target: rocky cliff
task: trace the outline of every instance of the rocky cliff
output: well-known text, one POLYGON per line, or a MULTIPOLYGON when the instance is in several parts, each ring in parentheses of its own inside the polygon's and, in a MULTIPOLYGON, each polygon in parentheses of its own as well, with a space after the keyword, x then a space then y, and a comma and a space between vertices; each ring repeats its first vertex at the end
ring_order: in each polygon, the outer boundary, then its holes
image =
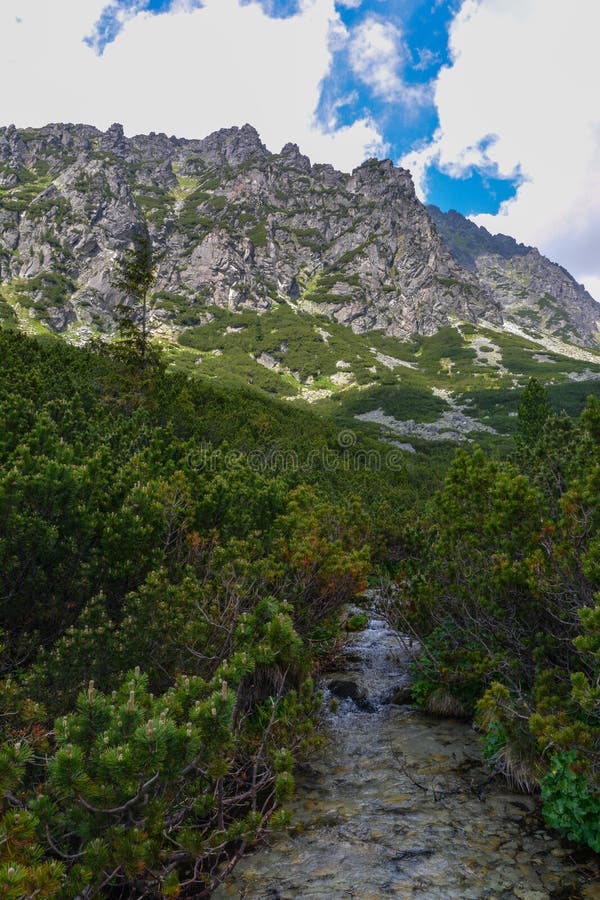
POLYGON ((291 143, 275 155, 268 152, 251 126, 220 131, 201 141, 187 141, 154 134, 127 139, 117 124, 104 133, 87 126, 52 125, 36 130, 0 129, 0 270, 5 310, 36 317, 56 331, 84 334, 95 329, 110 330, 114 308, 121 299, 110 282, 116 256, 147 226, 160 262, 157 281, 155 323, 167 332, 202 320, 207 305, 262 311, 282 301, 316 310, 359 331, 377 328, 398 336, 435 332, 451 315, 472 321, 482 316, 500 322, 499 307, 470 271, 457 264, 415 196, 410 174, 388 162, 368 161, 348 176, 325 165, 314 165, 291 143))
POLYGON ((504 318, 527 330, 551 335, 560 339, 585 346, 600 345, 600 306, 589 294, 564 268, 541 255, 537 249, 516 242, 513 238, 503 235, 491 235, 484 227, 479 227, 456 211, 442 213, 436 206, 427 206, 428 212, 457 261, 477 275, 479 282, 501 303, 504 318))
MULTIPOLYGON (((153 328, 169 337, 210 317, 209 307, 263 312, 282 302, 326 316, 359 332, 378 330, 397 337, 434 333, 453 319, 502 323, 503 309, 513 315, 502 278, 496 277, 495 258, 487 265, 458 259, 415 195, 410 173, 385 161, 370 160, 346 175, 327 165, 314 165, 291 143, 278 154, 269 153, 252 126, 222 130, 203 140, 185 140, 154 134, 127 139, 117 124, 104 133, 86 125, 50 125, 39 129, 0 128, 0 317, 41 324, 76 340, 114 327, 114 309, 122 299, 111 283, 116 259, 147 228, 159 262, 154 301, 153 328)), ((522 306, 529 302, 529 285, 534 285, 536 301, 545 284, 543 272, 523 286, 522 306)), ((591 326, 577 335, 580 341, 588 343, 591 326)))

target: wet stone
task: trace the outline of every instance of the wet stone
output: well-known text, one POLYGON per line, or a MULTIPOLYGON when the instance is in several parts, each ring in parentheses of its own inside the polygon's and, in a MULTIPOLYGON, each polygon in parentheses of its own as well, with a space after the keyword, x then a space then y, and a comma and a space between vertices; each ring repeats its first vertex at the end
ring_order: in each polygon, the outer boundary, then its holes
POLYGON ((598 884, 590 884, 585 886, 582 891, 582 900, 600 900, 600 883, 598 884))
POLYGON ((519 900, 548 900, 549 894, 545 891, 541 891, 522 889, 517 886, 514 890, 514 896, 519 900))
POLYGON ((349 699, 355 701, 363 701, 366 697, 366 689, 355 681, 350 679, 335 679, 329 682, 328 687, 331 693, 340 699, 349 699))
POLYGON ((389 698, 390 703, 397 706, 409 705, 413 704, 412 691, 410 685, 403 685, 394 689, 389 698))
POLYGON ((597 865, 587 857, 578 865, 556 835, 549 835, 537 815, 536 799, 510 792, 500 780, 487 785, 482 799, 472 786, 485 783, 488 774, 481 764, 477 737, 465 721, 437 719, 412 707, 389 702, 395 691, 404 688, 410 655, 382 619, 374 615, 365 631, 352 634, 346 654, 351 671, 330 673, 323 685, 341 701, 336 712, 324 709, 325 749, 297 771, 297 796, 288 806, 296 826, 292 833, 244 858, 227 881, 214 895, 215 900, 349 900, 380 900, 385 897, 432 900, 565 900, 570 897, 600 900, 600 884, 597 865))
POLYGON ((345 668, 347 672, 351 667, 356 666, 361 670, 363 663, 363 659, 360 653, 354 652, 345 652, 344 657, 345 668))

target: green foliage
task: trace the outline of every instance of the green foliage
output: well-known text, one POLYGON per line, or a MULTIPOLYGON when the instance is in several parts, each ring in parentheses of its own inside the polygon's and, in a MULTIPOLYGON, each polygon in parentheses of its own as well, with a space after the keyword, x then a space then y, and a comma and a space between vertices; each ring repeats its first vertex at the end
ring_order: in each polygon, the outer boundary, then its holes
POLYGON ((493 427, 504 433, 513 433, 516 428, 516 415, 519 402, 520 394, 512 387, 500 387, 469 390, 462 398, 468 402, 468 414, 483 421, 487 424, 493 423, 493 427))
POLYGON ((168 216, 173 212, 173 196, 162 188, 151 185, 136 185, 135 201, 142 210, 147 221, 159 226, 163 225, 168 216))
POLYGON ((21 212, 25 211, 36 197, 50 185, 52 179, 42 172, 36 173, 24 167, 20 167, 17 172, 18 181, 16 185, 9 189, 0 189, 0 207, 7 210, 21 212))
POLYGON ((345 627, 348 632, 355 632, 364 630, 367 626, 369 621, 369 616, 365 613, 356 613, 346 618, 345 627))
POLYGON ((209 198, 207 202, 210 207, 217 212, 225 209, 227 205, 227 198, 223 195, 212 194, 209 198))
POLYGON ((16 315, 11 305, 4 300, 0 293, 0 326, 5 327, 16 325, 17 321, 16 315))
POLYGON ((378 409, 382 409, 384 413, 400 421, 413 419, 419 422, 436 421, 448 407, 444 401, 432 394, 429 389, 414 387, 408 384, 401 385, 379 386, 362 392, 347 404, 348 411, 364 412, 378 409))
POLYGON ((588 846, 596 852, 600 854, 600 794, 592 789, 589 782, 582 772, 582 766, 575 750, 556 754, 551 758, 550 769, 542 781, 542 796, 544 816, 549 825, 566 835, 569 839, 588 846))
POLYGON ((547 392, 537 379, 531 378, 521 396, 518 409, 518 435, 525 444, 532 444, 540 438, 544 424, 551 413, 547 392))
POLYGON ((430 338, 417 337, 416 342, 418 346, 417 352, 420 363, 435 371, 439 370, 440 364, 440 359, 445 358, 450 360, 457 366, 470 364, 477 354, 465 344, 459 331, 453 327, 449 326, 442 329, 430 338))
POLYGON ((587 406, 581 415, 582 422, 596 445, 600 445, 600 398, 597 396, 589 396, 587 406))
POLYGON ((502 753, 507 744, 508 738, 504 727, 500 722, 492 721, 489 725, 485 733, 482 752, 485 760, 492 762, 502 753))
POLYGON ((420 706, 432 712, 452 714, 461 716, 473 711, 475 701, 480 692, 485 672, 483 646, 472 640, 466 647, 454 623, 449 619, 432 630, 425 639, 422 653, 416 661, 411 664, 411 688, 414 701, 420 706))
POLYGON ((54 306, 62 306, 75 289, 75 283, 66 276, 55 272, 45 272, 31 278, 21 280, 13 284, 13 288, 20 302, 26 306, 34 305, 34 301, 28 295, 40 293, 41 298, 35 302, 36 306, 43 308, 54 306))
POLYGON ((600 381, 593 381, 582 384, 567 381, 558 384, 548 385, 547 390, 554 412, 564 411, 570 416, 574 418, 581 416, 583 421, 587 421, 588 410, 593 408, 593 402, 597 404, 600 400, 600 381))
MULTIPOLYGON (((476 708, 495 760, 538 753, 537 780, 547 771, 547 751, 578 752, 591 795, 597 790, 599 617, 594 596, 600 572, 597 404, 591 404, 579 423, 551 415, 533 441, 506 463, 480 452, 459 452, 440 495, 426 507, 427 497, 450 457, 425 446, 424 462, 410 458, 401 470, 367 470, 357 465, 361 452, 382 451, 382 446, 358 430, 349 449, 340 445, 338 423, 352 423, 352 404, 338 406, 333 423, 293 404, 281 404, 224 376, 233 358, 241 373, 262 369, 249 355, 257 346, 291 369, 329 378, 343 359, 368 378, 388 377, 359 336, 326 322, 327 342, 311 318, 281 304, 261 318, 211 309, 215 319, 186 336, 204 355, 219 342, 227 365, 215 357, 207 374, 222 374, 223 381, 169 372, 150 344, 144 357, 124 342, 80 350, 0 331, 0 627, 3 633, 0 713, 7 734, 0 765, 5 801, 5 834, 20 826, 9 817, 16 808, 28 828, 1 889, 70 897, 90 890, 188 896, 210 887, 242 848, 287 820, 284 806, 293 788, 292 766, 314 743, 318 699, 309 675, 340 637, 342 608, 364 589, 370 565, 391 558, 400 590, 397 617, 409 616, 426 649, 415 675, 415 697, 429 709, 463 714, 476 708)), ((372 347, 425 366, 404 371, 388 393, 357 391, 366 401, 406 417, 436 416, 444 404, 427 389, 428 365, 438 365, 426 339, 416 348, 373 335, 372 347)), ((179 304, 178 296, 161 296, 162 302, 179 304)), ((485 389, 480 403, 493 404, 485 389)))
POLYGON ((375 484, 351 469, 330 470, 332 458, 347 462, 333 427, 306 411, 281 406, 247 391, 221 390, 149 363, 141 369, 112 345, 79 350, 58 342, 43 344, 9 331, 0 333, 0 522, 1 719, 5 738, 0 750, 1 826, 5 838, 0 883, 5 895, 73 897, 89 892, 192 896, 213 888, 242 849, 287 820, 284 806, 293 790, 293 764, 313 746, 319 699, 309 676, 318 659, 339 636, 342 609, 364 586, 370 559, 365 537, 384 552, 381 510, 368 511, 375 484), (313 467, 284 465, 292 449, 299 460, 316 453, 313 467))
POLYGON ((72 214, 72 208, 70 202, 67 198, 62 196, 53 188, 52 193, 40 195, 34 198, 27 208, 27 215, 33 219, 51 216, 54 221, 55 226, 59 228, 63 226, 64 222, 70 218, 72 214))
POLYGON ((137 669, 128 673, 111 696, 97 691, 93 681, 77 699, 76 710, 55 721, 55 750, 47 762, 46 771, 29 777, 24 770, 30 756, 26 743, 4 745, 3 752, 12 768, 11 788, 28 808, 24 815, 29 830, 21 829, 23 872, 30 881, 42 878, 36 864, 42 856, 42 847, 62 857, 65 867, 48 867, 47 877, 63 875, 57 896, 68 898, 85 889, 99 891, 107 884, 158 892, 165 884, 174 889, 173 871, 181 885, 212 888, 220 881, 215 869, 226 857, 224 849, 257 839, 270 823, 277 806, 289 799, 294 785, 292 771, 295 754, 310 735, 318 701, 310 681, 302 680, 303 649, 286 607, 269 597, 241 616, 231 634, 231 648, 209 679, 180 675, 165 693, 155 696, 148 691, 148 678, 137 669))
POLYGON ((57 896, 64 882, 65 869, 62 862, 55 860, 44 860, 44 848, 37 840, 38 821, 30 812, 23 810, 6 811, 0 819, 0 842, 2 846, 2 860, 0 864, 0 894, 8 900, 21 900, 26 897, 52 898, 57 896))
POLYGON ((149 348, 149 294, 156 278, 156 261, 154 257, 151 240, 147 231, 136 237, 133 248, 125 250, 118 263, 113 278, 113 285, 122 292, 129 303, 122 303, 119 310, 119 326, 122 339, 134 356, 138 356, 143 364, 149 348))
POLYGON ((261 248, 267 246, 267 239, 266 222, 261 221, 248 232, 248 236, 256 248, 261 248))
POLYGON ((476 720, 484 735, 484 755, 515 785, 529 791, 542 784, 545 814, 549 823, 571 837, 598 850, 597 832, 600 760, 600 608, 597 591, 600 578, 600 462, 597 400, 591 400, 579 423, 562 414, 553 417, 542 386, 531 381, 521 403, 520 442, 511 462, 490 459, 480 450, 457 453, 443 488, 429 508, 427 517, 405 534, 406 556, 395 577, 401 589, 397 605, 398 624, 417 633, 424 648, 415 668, 414 695, 427 709, 454 710, 451 700, 476 713, 476 720))

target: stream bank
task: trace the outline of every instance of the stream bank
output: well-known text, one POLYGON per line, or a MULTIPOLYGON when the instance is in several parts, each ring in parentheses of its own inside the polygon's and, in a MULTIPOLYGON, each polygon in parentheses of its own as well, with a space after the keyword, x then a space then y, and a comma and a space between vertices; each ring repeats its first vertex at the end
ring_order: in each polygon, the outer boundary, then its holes
POLYGON ((390 702, 406 685, 410 653, 382 619, 373 613, 367 629, 349 638, 340 672, 329 673, 325 680, 341 698, 338 710, 324 714, 327 745, 298 774, 296 798, 289 806, 296 827, 293 833, 273 836, 271 845, 243 858, 227 885, 222 886, 214 897, 250 900, 378 900, 388 897, 440 900, 510 900, 565 900, 577 898, 600 900, 600 873, 596 860, 570 847, 543 827, 534 798, 509 791, 504 783, 490 779, 482 765, 477 738, 468 724, 458 720, 434 718, 415 709, 390 702))

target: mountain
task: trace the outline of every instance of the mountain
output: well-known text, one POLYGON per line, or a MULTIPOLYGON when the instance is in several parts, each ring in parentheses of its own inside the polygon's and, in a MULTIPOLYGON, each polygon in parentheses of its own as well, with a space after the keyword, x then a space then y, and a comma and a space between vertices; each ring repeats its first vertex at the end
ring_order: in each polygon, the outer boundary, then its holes
POLYGON ((264 312, 284 302, 351 327, 356 332, 378 331, 404 339, 415 334, 431 335, 454 319, 500 325, 506 320, 583 345, 598 344, 597 305, 566 271, 509 238, 490 235, 457 214, 424 207, 416 197, 410 173, 387 161, 370 160, 346 175, 327 165, 314 165, 291 143, 276 155, 269 152, 252 126, 221 130, 202 140, 185 140, 152 133, 127 139, 117 123, 104 133, 90 126, 56 124, 37 129, 0 128, 0 316, 43 326, 77 340, 114 328, 114 308, 122 299, 110 281, 116 258, 147 228, 160 261, 155 293, 154 330, 167 338, 177 337, 185 327, 201 324, 212 317, 208 307, 264 312))
POLYGON ((115 331, 115 309, 125 299, 113 285, 115 266, 136 238, 149 232, 158 263, 149 324, 171 367, 232 387, 243 385, 288 400, 309 402, 344 425, 376 431, 394 441, 406 434, 417 449, 430 440, 486 440, 492 431, 511 432, 516 392, 534 374, 548 386, 558 408, 579 409, 587 393, 600 390, 600 356, 583 347, 597 347, 596 304, 564 270, 508 237, 491 235, 457 214, 424 207, 416 197, 410 174, 386 161, 370 160, 347 175, 309 161, 293 143, 272 155, 250 125, 220 131, 198 142, 154 134, 126 139, 119 124, 104 132, 85 125, 50 125, 39 129, 0 128, 0 320, 33 334, 64 337, 74 343, 115 331))
POLYGON ((117 123, 104 133, 90 126, 56 124, 37 129, 0 128, 0 317, 43 326, 77 340, 114 328, 114 308, 122 299, 111 282, 115 259, 147 228, 160 261, 155 295, 154 330, 167 337, 177 337, 185 327, 210 320, 209 307, 263 312, 285 302, 351 327, 354 332, 380 331, 403 339, 415 334, 431 335, 454 319, 500 325, 505 321, 584 346, 598 345, 598 306, 564 269, 506 236, 493 236, 455 212, 444 214, 435 207, 424 208, 416 197, 410 173, 387 161, 369 160, 348 175, 310 161, 291 143, 278 154, 270 154, 251 125, 219 131, 202 140, 185 140, 152 133, 127 139, 117 123))
POLYGON ((435 206, 429 205, 427 209, 438 230, 458 263, 477 275, 479 283, 486 288, 501 305, 504 319, 530 331, 546 334, 583 346, 599 346, 600 307, 582 285, 578 284, 566 269, 542 256, 536 248, 517 243, 513 238, 501 234, 493 235, 454 210, 444 213, 435 206))
POLYGON ((295 144, 287 144, 279 154, 269 154, 252 126, 222 130, 199 142, 153 134, 127 139, 118 124, 103 133, 89 126, 51 125, 38 129, 0 128, 0 276, 4 301, 20 318, 34 317, 51 329, 76 338, 111 328, 113 310, 120 298, 110 282, 116 256, 147 226, 161 262, 157 282, 156 322, 162 334, 177 334, 184 326, 204 321, 207 306, 263 312, 283 301, 323 314, 360 332, 376 329, 392 335, 431 334, 448 323, 449 316, 472 322, 482 318, 501 323, 500 307, 471 271, 456 262, 415 193, 410 174, 386 161, 371 160, 346 175, 327 165, 312 165, 295 144))

